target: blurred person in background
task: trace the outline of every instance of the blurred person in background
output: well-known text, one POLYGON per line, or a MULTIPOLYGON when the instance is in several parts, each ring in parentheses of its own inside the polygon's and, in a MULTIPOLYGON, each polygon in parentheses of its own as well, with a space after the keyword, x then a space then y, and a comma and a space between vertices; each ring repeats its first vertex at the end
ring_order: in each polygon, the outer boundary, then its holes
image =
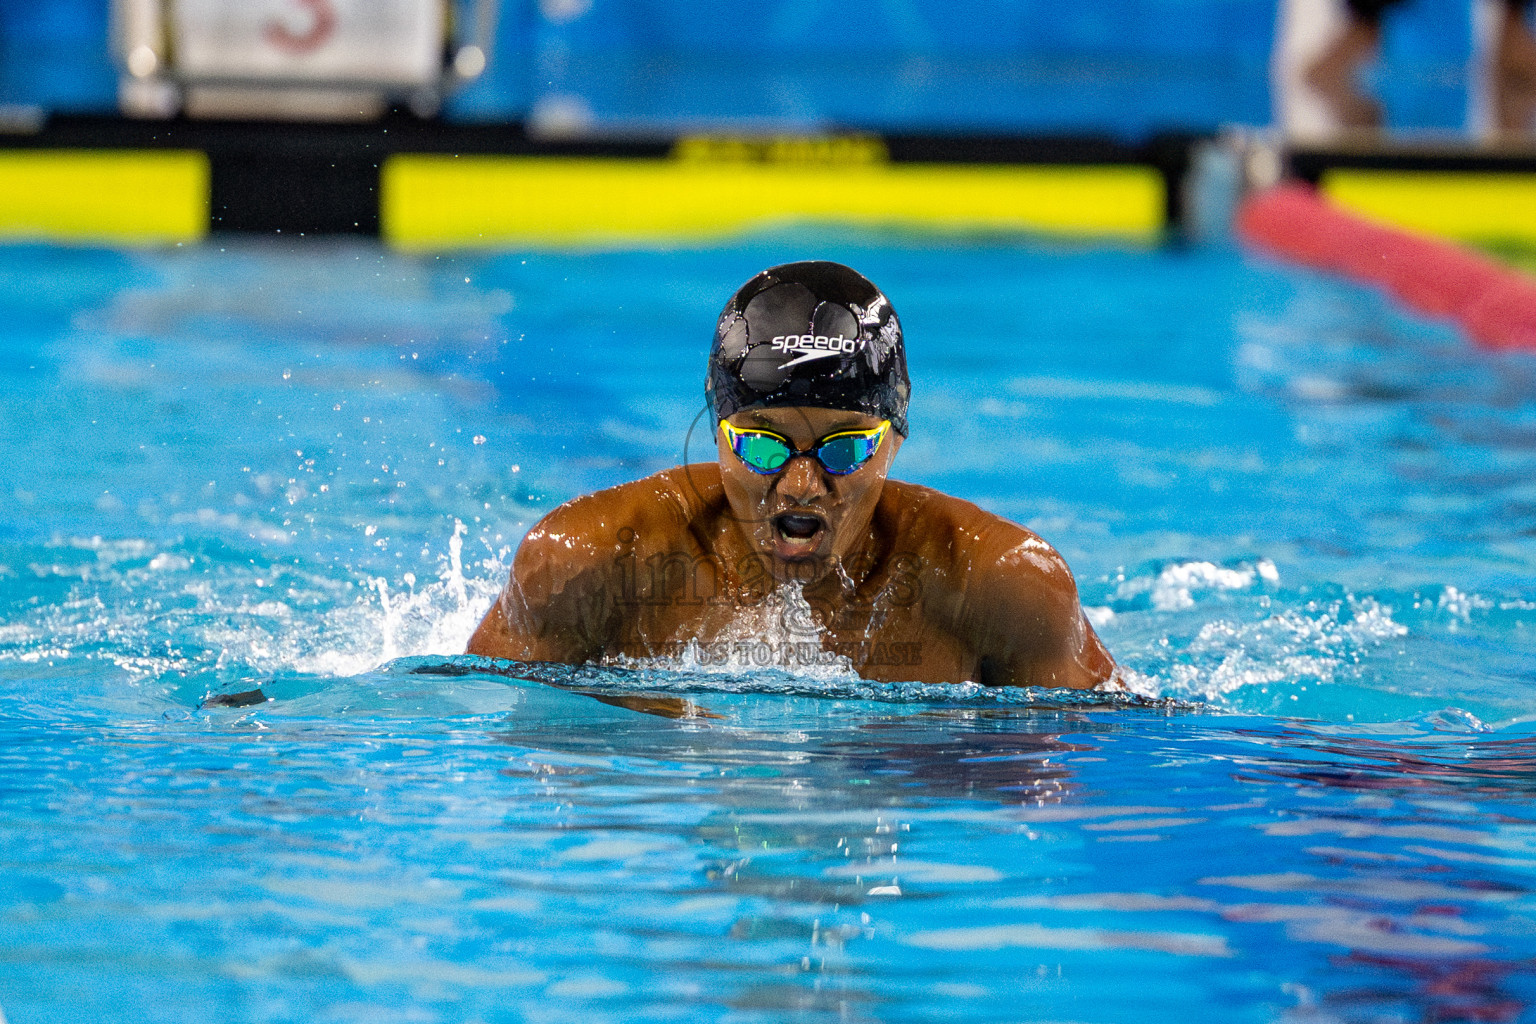
MULTIPOLYGON (((1385 12, 1403 0, 1345 0, 1346 19, 1341 30, 1305 65, 1304 81, 1321 95, 1340 127, 1347 129, 1373 129, 1383 125, 1380 103, 1360 90, 1359 77, 1363 68, 1378 56, 1381 45, 1381 23, 1385 12)), ((1501 16, 1488 64, 1493 121, 1498 132, 1508 134, 1529 133, 1536 110, 1536 38, 1532 35, 1529 20, 1533 0, 1500 0, 1501 16)))

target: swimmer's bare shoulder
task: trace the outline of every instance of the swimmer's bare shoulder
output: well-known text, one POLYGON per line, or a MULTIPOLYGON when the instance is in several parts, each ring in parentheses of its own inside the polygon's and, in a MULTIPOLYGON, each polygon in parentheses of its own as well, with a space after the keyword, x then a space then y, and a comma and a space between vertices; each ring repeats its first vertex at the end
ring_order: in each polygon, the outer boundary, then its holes
POLYGON ((1115 663, 1082 613, 1074 577, 1061 554, 1032 531, 963 500, 919 485, 890 480, 880 502, 897 518, 898 544, 916 554, 925 568, 924 610, 944 627, 966 641, 979 654, 980 682, 993 685, 1091 688, 1111 680, 1115 663))
POLYGON ((579 663, 599 658, 623 626, 613 568, 622 554, 643 560, 651 553, 687 550, 694 532, 724 502, 717 465, 685 465, 567 501, 546 515, 527 533, 517 550, 507 584, 470 639, 466 653, 513 660, 579 663))

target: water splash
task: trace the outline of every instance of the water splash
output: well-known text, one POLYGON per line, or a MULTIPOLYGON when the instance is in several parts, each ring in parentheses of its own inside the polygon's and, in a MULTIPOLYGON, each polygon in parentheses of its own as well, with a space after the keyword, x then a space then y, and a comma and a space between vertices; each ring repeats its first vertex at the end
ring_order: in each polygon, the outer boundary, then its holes
POLYGON ((383 618, 380 624, 383 641, 382 657, 387 661, 399 657, 395 637, 398 627, 398 616, 391 604, 387 580, 381 577, 371 581, 378 594, 380 606, 382 610, 383 618))
POLYGON ((32 587, 68 580, 61 600, 42 603, 0 626, 0 663, 81 662, 81 672, 93 665, 115 669, 98 680, 102 687, 158 681, 173 687, 198 681, 205 688, 272 675, 356 676, 403 656, 459 654, 506 579, 505 551, 491 551, 466 575, 463 554, 464 525, 456 520, 444 554, 438 555, 438 577, 421 587, 411 571, 391 578, 370 574, 221 557, 196 537, 169 545, 136 538, 103 543, 99 538, 60 538, 33 554, 28 580, 11 582, 32 587))
POLYGON ((607 663, 617 667, 707 674, 717 676, 766 669, 789 669, 803 679, 821 681, 845 681, 859 678, 850 658, 825 649, 822 642, 828 637, 799 584, 791 582, 782 584, 757 605, 738 608, 728 628, 711 640, 688 639, 677 654, 641 659, 619 657, 607 663))
POLYGON ((1494 607, 1494 602, 1475 594, 1464 593, 1455 586, 1447 585, 1437 601, 1437 608, 1450 616, 1448 627, 1452 632, 1458 630, 1461 624, 1470 622, 1474 612, 1485 611, 1494 607))

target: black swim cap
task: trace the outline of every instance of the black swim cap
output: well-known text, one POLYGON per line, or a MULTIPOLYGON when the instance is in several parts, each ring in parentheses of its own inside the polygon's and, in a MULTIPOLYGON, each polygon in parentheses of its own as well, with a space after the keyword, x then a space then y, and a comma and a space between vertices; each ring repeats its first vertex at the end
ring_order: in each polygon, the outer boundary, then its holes
POLYGON ((745 408, 801 406, 862 412, 889 420, 897 432, 906 437, 910 388, 899 321, 888 300, 871 282, 845 265, 810 260, 773 267, 752 278, 728 301, 717 323, 706 383, 706 395, 716 418, 726 418, 745 408))

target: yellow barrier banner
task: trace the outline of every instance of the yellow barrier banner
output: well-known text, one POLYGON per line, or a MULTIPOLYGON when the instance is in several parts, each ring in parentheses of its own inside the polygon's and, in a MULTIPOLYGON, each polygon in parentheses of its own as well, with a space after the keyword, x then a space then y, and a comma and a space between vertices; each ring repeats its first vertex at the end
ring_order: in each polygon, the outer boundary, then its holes
POLYGON ((1337 205, 1365 217, 1405 229, 1462 241, 1488 243, 1536 243, 1536 173, 1389 171, 1338 168, 1325 171, 1320 184, 1322 192, 1337 205))
POLYGON ((830 159, 722 159, 722 147, 693 142, 673 159, 534 157, 404 154, 389 157, 381 171, 381 229, 386 241, 406 249, 523 245, 588 246, 706 241, 787 224, 814 222, 971 232, 1029 232, 1156 241, 1165 225, 1162 175, 1147 166, 989 165, 887 163, 877 153, 855 152, 830 159))
POLYGON ((0 238, 101 242, 121 244, 162 244, 198 240, 208 232, 210 174, 208 157, 200 151, 0 150, 0 238))

